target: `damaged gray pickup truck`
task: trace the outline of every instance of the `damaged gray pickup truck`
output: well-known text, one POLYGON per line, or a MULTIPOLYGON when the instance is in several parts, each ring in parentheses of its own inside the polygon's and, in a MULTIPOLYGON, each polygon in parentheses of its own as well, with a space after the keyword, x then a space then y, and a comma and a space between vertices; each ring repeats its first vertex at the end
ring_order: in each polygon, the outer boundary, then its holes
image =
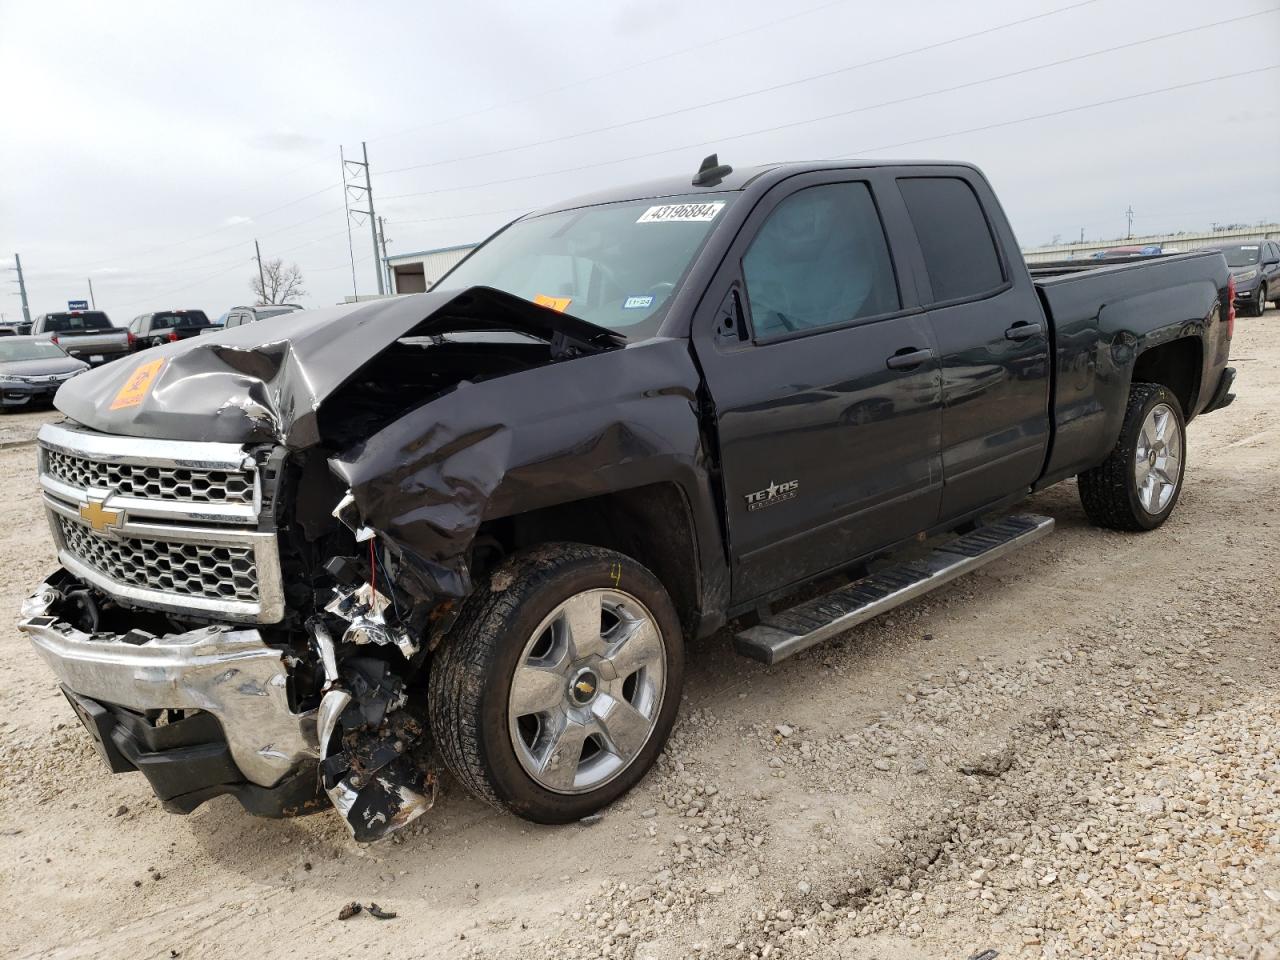
POLYGON ((39 482, 61 565, 26 603, 20 626, 52 669, 111 771, 141 771, 167 809, 184 813, 228 793, 254 814, 293 817, 333 803, 360 841, 379 838, 429 809, 443 768, 475 795, 538 823, 568 822, 604 807, 639 781, 665 744, 680 701, 684 644, 737 619, 736 651, 771 664, 1049 533, 1052 519, 1008 511, 1030 492, 1073 476, 1094 523, 1135 532, 1158 527, 1175 507, 1184 477, 1186 422, 1230 402, 1231 277, 1221 254, 1190 254, 1085 270, 1036 264, 1034 279, 985 177, 964 164, 812 163, 733 171, 710 157, 697 174, 580 199, 518 219, 485 242, 431 292, 292 315, 171 344, 78 377, 55 400, 67 419, 39 433, 39 482))

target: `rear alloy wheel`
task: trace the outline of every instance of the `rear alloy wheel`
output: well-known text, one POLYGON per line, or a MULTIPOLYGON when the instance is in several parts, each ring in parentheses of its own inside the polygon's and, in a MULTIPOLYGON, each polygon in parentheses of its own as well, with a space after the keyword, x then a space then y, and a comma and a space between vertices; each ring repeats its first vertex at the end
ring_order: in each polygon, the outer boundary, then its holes
POLYGON ((474 795, 537 823, 565 823, 589 815, 621 796, 643 777, 665 744, 677 713, 683 674, 683 640, 676 612, 661 582, 637 561, 613 551, 579 544, 549 543, 504 562, 468 597, 456 624, 435 654, 430 667, 428 710, 437 747, 450 770, 474 795))
POLYGON ((1106 461, 1078 477, 1079 496, 1092 524, 1113 529, 1135 531, 1150 530, 1161 525, 1173 511, 1179 497, 1185 471, 1185 425, 1180 403, 1168 388, 1158 384, 1136 383, 1132 386, 1123 424, 1115 446, 1106 461))

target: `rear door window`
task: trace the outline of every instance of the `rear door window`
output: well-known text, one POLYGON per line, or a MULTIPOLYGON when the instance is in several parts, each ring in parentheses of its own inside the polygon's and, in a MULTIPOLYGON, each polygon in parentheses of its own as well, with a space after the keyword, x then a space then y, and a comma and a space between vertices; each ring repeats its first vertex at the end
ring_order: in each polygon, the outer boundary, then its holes
POLYGON ((975 298, 994 292, 1005 283, 1006 277, 999 252, 988 221, 972 188, 965 180, 953 177, 899 178, 898 183, 922 251, 935 303, 975 298))
POLYGON ((44 327, 45 332, 63 332, 109 330, 111 325, 106 313, 89 311, 81 313, 58 313, 47 315, 44 327))

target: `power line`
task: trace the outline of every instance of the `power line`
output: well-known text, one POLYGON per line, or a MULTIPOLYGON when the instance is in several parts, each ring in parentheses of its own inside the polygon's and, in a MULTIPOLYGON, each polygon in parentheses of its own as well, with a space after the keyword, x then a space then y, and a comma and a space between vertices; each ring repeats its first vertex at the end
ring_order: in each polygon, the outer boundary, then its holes
MULTIPOLYGON (((436 188, 432 190, 386 196, 384 200, 405 199, 465 191, 538 179, 546 177, 601 168, 635 160, 650 158, 706 146, 742 136, 763 134, 794 126, 793 122, 759 129, 747 134, 704 140, 663 149, 569 167, 457 186, 436 188)), ((1012 125, 1033 120, 1107 105, 1129 99, 1148 96, 1221 80, 1229 79, 1276 68, 1270 66, 1248 71, 1222 75, 1188 83, 1166 86, 1126 97, 1107 99, 1065 109, 939 135, 919 138, 872 149, 887 149, 893 146, 905 146, 972 132, 1012 125)))
POLYGON ((829 157, 823 159, 854 159, 850 154, 861 154, 913 145, 977 132, 981 132, 1069 114, 1170 92, 1280 69, 1280 63, 1247 70, 1158 88, 1151 90, 1004 121, 997 122, 925 137, 872 147, 863 147, 842 155, 829 157))
POLYGON ((849 0, 833 0, 828 2, 767 21, 763 23, 639 61, 611 70, 585 77, 551 88, 547 88, 527 96, 505 101, 476 110, 450 116, 395 132, 371 138, 370 143, 405 136, 410 134, 486 114, 495 110, 530 102, 537 99, 664 61, 698 50, 753 33, 836 6, 844 5, 849 0))
MULTIPOLYGON (((896 53, 874 60, 841 68, 724 98, 595 130, 539 142, 550 143, 687 112, 709 106, 725 103, 800 84, 950 45, 1093 4, 1100 0, 1081 0, 1075 3, 910 50, 896 53)), ((623 67, 541 92, 508 103, 523 103, 538 97, 660 61, 750 33, 838 5, 848 0, 833 0, 762 24, 623 67)), ((324 193, 328 188, 323 188, 246 217, 245 221, 225 225, 188 238, 142 249, 120 258, 96 262, 85 269, 120 263, 123 259, 142 257, 157 251, 183 245, 249 224, 324 193)), ((485 113, 502 105, 491 107, 424 125, 401 132, 406 133, 485 113)), ((389 174, 472 158, 455 158, 385 171, 389 174)), ((167 265, 174 266, 192 262, 235 247, 238 243, 167 265)), ((316 165, 314 161, 295 168, 295 172, 316 165)), ((506 150, 474 155, 480 157, 505 152, 506 150)), ((521 149, 540 144, 528 144, 507 150, 521 149)), ((376 139, 384 139, 402 134, 390 134, 376 139)), ((262 232, 259 236, 270 235, 262 232)))
MULTIPOLYGON (((404 136, 419 130, 443 125, 485 114, 504 107, 517 105, 666 60, 755 32, 849 2, 849 0, 832 0, 813 7, 770 20, 764 23, 630 64, 613 70, 583 78, 523 97, 489 106, 478 110, 445 118, 415 127, 371 138, 373 142, 404 136)), ((156 251, 182 245, 242 226, 319 195, 329 188, 325 188, 247 217, 245 221, 226 225, 188 238, 159 245, 130 253, 125 257, 140 257, 156 251)), ((299 172, 329 161, 317 158, 284 173, 268 182, 278 182, 299 172)), ((118 258, 89 264, 81 269, 90 269, 120 262, 118 258)))
POLYGON ((247 226, 262 218, 317 196, 331 189, 331 187, 326 187, 320 190, 298 197, 262 212, 247 217, 243 220, 232 224, 227 224, 201 234, 181 240, 168 242, 108 260, 99 261, 81 269, 92 269, 121 262, 124 258, 141 257, 157 251, 168 249, 208 237, 228 230, 247 226))
POLYGON ((828 78, 974 39, 1093 4, 1100 0, 1080 0, 1076 3, 923 46, 791 80, 671 110, 578 132, 531 142, 515 147, 490 151, 454 158, 384 170, 384 176, 446 164, 485 158, 513 151, 557 143, 679 115, 714 106, 718 106, 828 78))

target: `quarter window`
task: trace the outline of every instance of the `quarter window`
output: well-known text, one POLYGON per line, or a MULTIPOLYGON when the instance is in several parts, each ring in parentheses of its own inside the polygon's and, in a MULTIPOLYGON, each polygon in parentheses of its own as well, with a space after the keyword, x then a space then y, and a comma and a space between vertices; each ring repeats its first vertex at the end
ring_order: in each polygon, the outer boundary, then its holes
POLYGON ((898 183, 922 251, 935 303, 976 297, 992 292, 1004 284, 1005 278, 998 250, 987 220, 972 187, 961 178, 901 178, 898 183))
POLYGON ((855 182, 816 186, 804 189, 784 199, 769 215, 743 258, 743 270, 755 335, 767 338, 842 324, 855 319, 893 312, 901 305, 884 231, 867 184, 855 182))

